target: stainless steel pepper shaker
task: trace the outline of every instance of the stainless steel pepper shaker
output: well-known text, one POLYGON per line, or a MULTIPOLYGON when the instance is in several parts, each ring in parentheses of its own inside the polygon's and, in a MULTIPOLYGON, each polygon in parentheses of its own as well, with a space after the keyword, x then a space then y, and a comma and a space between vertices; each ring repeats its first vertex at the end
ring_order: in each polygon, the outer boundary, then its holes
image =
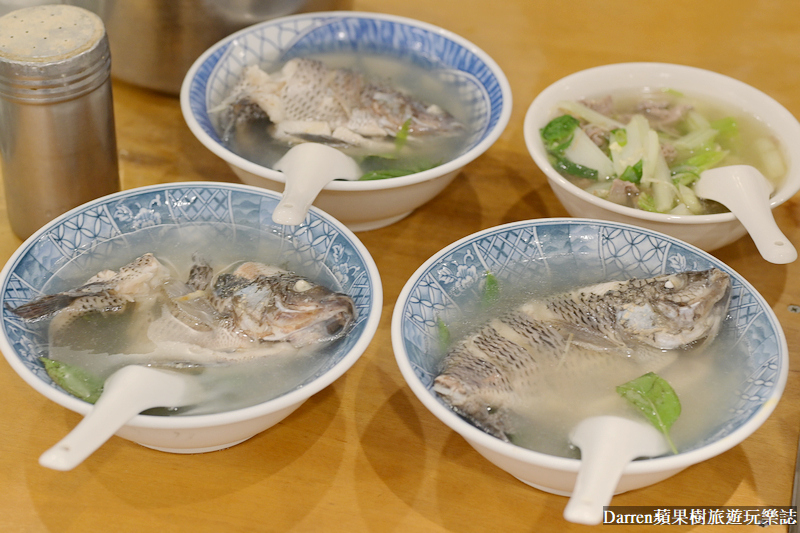
POLYGON ((12 229, 18 237, 25 239, 49 221, 72 208, 120 189, 110 73, 111 59, 105 28, 100 17, 85 9, 67 5, 44 5, 17 10, 0 17, 0 159, 8 214, 12 229))

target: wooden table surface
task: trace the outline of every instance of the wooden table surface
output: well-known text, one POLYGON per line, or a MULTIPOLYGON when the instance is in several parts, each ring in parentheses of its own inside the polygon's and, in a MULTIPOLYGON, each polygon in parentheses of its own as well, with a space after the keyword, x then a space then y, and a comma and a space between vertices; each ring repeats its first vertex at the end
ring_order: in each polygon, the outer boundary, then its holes
MULTIPOLYGON (((437 250, 470 233, 514 220, 567 215, 526 151, 522 131, 523 117, 532 99, 553 81, 581 69, 615 62, 654 61, 685 64, 721 72, 757 87, 800 116, 800 7, 794 0, 608 1, 541 2, 532 0, 352 0, 341 7, 401 15, 436 24, 469 39, 493 57, 506 72, 513 92, 514 108, 509 125, 495 145, 468 166, 442 194, 404 220, 383 229, 358 234, 377 262, 384 285, 384 312, 374 341, 353 368, 280 424, 233 448, 208 454, 182 456, 158 452, 115 437, 73 472, 54 472, 38 465, 37 457, 74 427, 81 417, 39 396, 3 362, 0 368, 0 532, 114 532, 386 531, 533 532, 589 530, 562 520, 566 498, 532 489, 483 459, 464 440, 433 417, 408 389, 396 365, 390 341, 390 320, 395 300, 408 277, 437 250)), ((773 308, 787 335, 792 367, 784 396, 771 418, 743 444, 658 484, 615 497, 615 505, 684 506, 787 506, 790 502, 800 421, 800 316, 790 309, 800 302, 800 263, 779 266, 763 262, 748 236, 713 253, 752 283, 773 308)), ((177 99, 115 81, 114 95, 123 188, 191 180, 238 181, 230 168, 198 143, 184 123, 177 99)), ((794 243, 800 246, 800 204, 796 198, 775 210, 778 223, 794 243)), ((6 260, 21 242, 10 231, 3 199, 0 203, 0 260, 6 260)), ((762 531, 754 526, 670 526, 669 531, 762 531)), ((604 530, 646 530, 636 526, 596 526, 604 530)))

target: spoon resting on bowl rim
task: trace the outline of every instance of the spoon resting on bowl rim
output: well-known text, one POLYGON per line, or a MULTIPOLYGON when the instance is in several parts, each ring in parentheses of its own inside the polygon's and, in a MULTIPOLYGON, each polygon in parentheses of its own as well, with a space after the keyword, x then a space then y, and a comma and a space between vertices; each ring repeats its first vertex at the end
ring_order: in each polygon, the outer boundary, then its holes
POLYGON ((118 370, 106 379, 102 392, 94 407, 75 428, 54 446, 40 455, 39 465, 56 470, 66 471, 75 468, 101 446, 118 430, 133 417, 145 410, 156 407, 179 407, 196 404, 207 395, 197 381, 191 376, 180 372, 137 365, 129 365, 118 370))
POLYGON ((304 220, 311 205, 321 190, 330 182, 336 179, 357 180, 361 175, 360 167, 353 159, 335 148, 323 144, 310 142, 294 145, 273 167, 285 175, 285 187, 282 198, 274 210, 272 218, 275 223, 286 225, 298 225, 304 220))
POLYGON ((780 264, 791 263, 797 259, 797 252, 795 248, 778 227, 774 219, 769 203, 769 199, 774 187, 756 168, 749 165, 731 165, 702 171, 700 178, 694 185, 694 192, 698 197, 717 201, 729 209, 747 230, 763 258, 771 263, 780 264))
POLYGON ((663 434, 647 423, 618 416, 607 415, 590 417, 579 422, 570 435, 570 441, 581 449, 581 462, 572 494, 563 514, 565 519, 571 522, 589 525, 599 524, 603 518, 604 507, 609 504, 625 467, 636 458, 647 457, 656 457, 669 452, 669 445, 663 434))

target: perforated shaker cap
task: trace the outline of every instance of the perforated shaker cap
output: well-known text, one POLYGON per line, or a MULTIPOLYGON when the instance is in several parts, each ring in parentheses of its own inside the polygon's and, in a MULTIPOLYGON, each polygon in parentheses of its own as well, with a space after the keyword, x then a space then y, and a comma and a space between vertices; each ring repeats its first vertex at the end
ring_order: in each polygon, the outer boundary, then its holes
POLYGON ((14 99, 35 100, 55 100, 78 95, 91 90, 103 83, 110 73, 110 54, 104 25, 100 17, 89 11, 75 6, 63 5, 43 5, 17 10, 0 17, 0 96, 14 99))

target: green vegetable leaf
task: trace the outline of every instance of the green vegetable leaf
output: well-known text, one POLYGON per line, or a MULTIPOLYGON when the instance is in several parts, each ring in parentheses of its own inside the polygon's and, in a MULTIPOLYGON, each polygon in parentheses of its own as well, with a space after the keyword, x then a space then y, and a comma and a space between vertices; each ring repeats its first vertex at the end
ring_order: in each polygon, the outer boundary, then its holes
POLYGON ((417 172, 416 170, 406 169, 385 169, 383 170, 377 170, 366 173, 359 178, 360 181, 366 181, 379 180, 404 176, 417 172))
POLYGON ((681 414, 681 405, 677 395, 668 382, 653 372, 650 372, 615 388, 617 392, 625 399, 641 411, 644 415, 666 438, 673 453, 677 454, 678 452, 669 434, 669 430, 681 414))
POLYGON ((407 141, 410 130, 411 122, 411 118, 408 118, 402 125, 398 131, 395 138, 395 150, 398 151, 403 148, 407 141))
POLYGON ((677 90, 670 88, 662 88, 661 92, 680 98, 684 96, 685 95, 681 92, 677 90))
POLYGON ((97 401, 103 389, 104 380, 85 370, 77 366, 57 361, 42 357, 41 360, 48 374, 56 384, 69 393, 81 399, 93 404, 97 401))
POLYGON ((643 161, 641 158, 636 164, 632 166, 628 166, 623 172, 619 179, 627 181, 634 183, 640 183, 642 177, 643 171, 643 161))
MULTIPOLYGON (((418 163, 412 167, 401 167, 399 163, 396 168, 386 167, 365 172, 359 179, 361 181, 377 180, 403 176, 425 171, 436 167, 442 164, 442 161, 432 163, 426 161, 418 163)), ((375 166, 375 162, 379 160, 377 156, 367 156, 371 159, 366 158, 361 162, 362 169, 366 170, 370 165, 375 166)), ((388 164, 387 160, 393 159, 391 156, 380 158, 379 166, 384 166, 388 164)))
POLYGON ((442 352, 446 352, 449 347, 451 343, 451 334, 448 327, 440 317, 437 317, 437 328, 439 336, 439 345, 442 352))
POLYGON ((719 132, 719 136, 729 139, 734 138, 738 136, 738 123, 734 117, 726 117, 711 122, 709 126, 719 132))
POLYGON ((598 170, 575 163, 564 156, 565 150, 569 147, 573 140, 575 130, 580 124, 579 120, 571 115, 565 114, 550 121, 540 132, 551 161, 556 170, 563 175, 567 175, 595 180, 598 179, 598 170))
POLYGON ((483 289, 482 302, 485 305, 493 305, 499 298, 499 293, 500 289, 498 280, 494 275, 487 271, 483 289))
POLYGON ((411 168, 386 168, 367 172, 358 179, 361 181, 367 181, 384 179, 403 176, 425 171, 440 165, 442 163, 436 163, 434 164, 426 164, 411 168))
POLYGON ((638 197, 637 204, 639 208, 645 211, 654 212, 658 212, 658 211, 655 205, 655 200, 653 196, 649 194, 641 191, 638 197))
POLYGON ((548 151, 555 154, 560 154, 567 148, 572 140, 574 130, 579 126, 579 120, 571 115, 566 114, 555 118, 548 123, 545 127, 540 130, 542 138, 548 151))
POLYGON ((695 172, 700 173, 713 167, 720 163, 727 156, 729 152, 725 150, 707 150, 691 157, 684 162, 688 167, 695 167, 695 172))
POLYGON ((378 166, 385 165, 387 161, 393 161, 398 159, 398 155, 394 151, 389 153, 380 153, 367 155, 362 158, 359 164, 369 166, 378 166))
POLYGON ((627 142, 627 131, 623 128, 616 128, 610 132, 611 136, 610 142, 615 142, 621 147, 626 146, 627 142))
POLYGON ((700 176, 696 172, 690 171, 679 171, 672 176, 672 181, 675 186, 682 185, 687 186, 687 187, 692 185, 698 180, 700 176))
POLYGON ((596 180, 598 179, 598 171, 594 169, 575 163, 563 157, 557 156, 553 156, 553 162, 554 168, 560 173, 578 177, 596 180))

